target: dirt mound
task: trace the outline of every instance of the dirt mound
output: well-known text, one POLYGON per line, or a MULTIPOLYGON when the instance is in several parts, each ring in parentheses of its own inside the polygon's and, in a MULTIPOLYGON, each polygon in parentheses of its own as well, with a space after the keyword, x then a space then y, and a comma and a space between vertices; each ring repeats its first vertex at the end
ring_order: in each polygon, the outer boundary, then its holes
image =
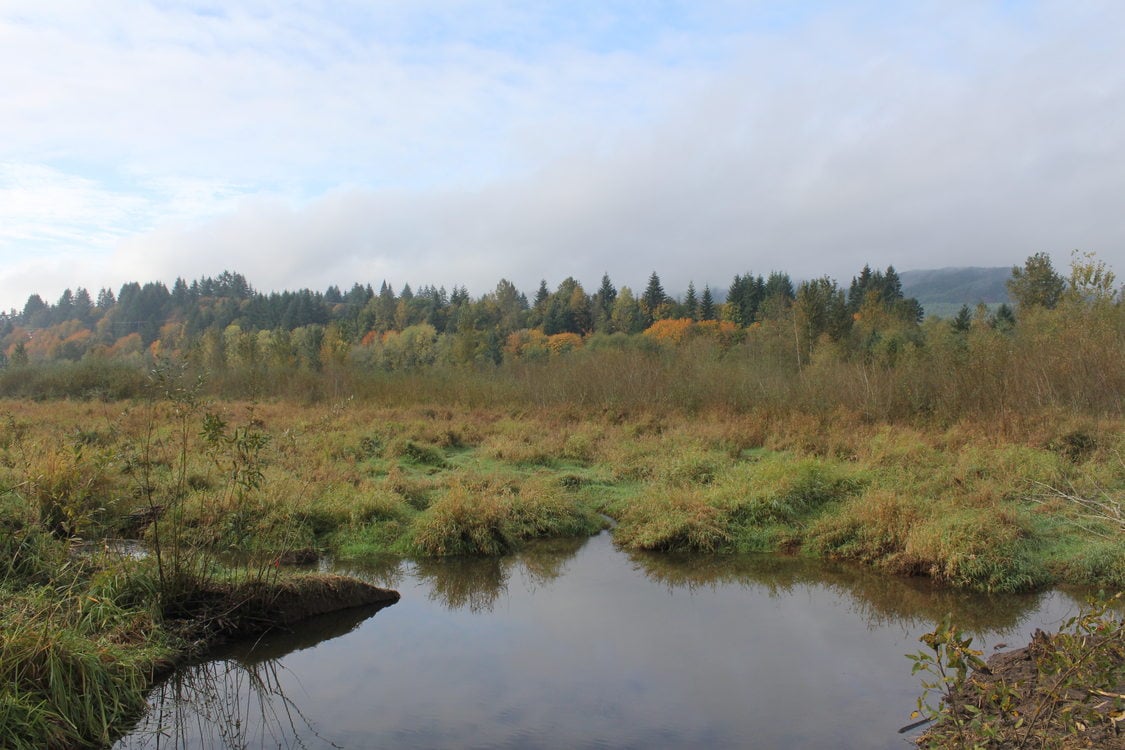
POLYGON ((336 575, 313 575, 292 578, 256 593, 245 605, 248 609, 248 614, 258 612, 262 617, 277 625, 289 625, 313 616, 350 608, 375 604, 390 604, 398 601, 400 596, 397 592, 377 587, 357 579, 336 575))

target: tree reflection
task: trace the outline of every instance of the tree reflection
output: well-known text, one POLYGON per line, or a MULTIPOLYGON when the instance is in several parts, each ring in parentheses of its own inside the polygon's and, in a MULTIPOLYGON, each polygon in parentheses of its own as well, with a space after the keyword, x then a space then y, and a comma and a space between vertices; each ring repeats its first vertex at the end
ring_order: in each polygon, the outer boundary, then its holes
POLYGON ((566 565, 589 539, 582 537, 558 539, 537 540, 513 555, 494 557, 420 558, 414 561, 415 576, 428 582, 430 588, 429 599, 442 603, 447 609, 466 609, 474 613, 486 613, 492 611, 496 603, 508 590, 509 580, 514 573, 520 575, 532 586, 545 586, 565 573, 566 565))
POLYGON ((567 564, 575 557, 578 552, 590 539, 584 537, 545 540, 536 543, 521 551, 515 558, 519 569, 529 583, 536 586, 544 586, 557 579, 565 572, 567 564))
POLYGON ((692 589, 734 584, 764 589, 772 599, 803 588, 826 587, 846 596, 856 611, 873 627, 893 622, 911 626, 937 621, 951 612, 955 621, 968 631, 1003 630, 1013 628, 1030 612, 1038 607, 1044 594, 983 594, 942 586, 929 579, 894 576, 847 563, 778 555, 714 555, 662 553, 629 551, 628 555, 634 568, 653 580, 673 588, 692 589))
POLYGON ((448 609, 467 609, 472 612, 491 612, 499 598, 507 591, 508 573, 505 557, 482 557, 478 558, 423 558, 415 561, 415 574, 419 579, 427 581, 430 586, 429 599, 443 603, 448 609))

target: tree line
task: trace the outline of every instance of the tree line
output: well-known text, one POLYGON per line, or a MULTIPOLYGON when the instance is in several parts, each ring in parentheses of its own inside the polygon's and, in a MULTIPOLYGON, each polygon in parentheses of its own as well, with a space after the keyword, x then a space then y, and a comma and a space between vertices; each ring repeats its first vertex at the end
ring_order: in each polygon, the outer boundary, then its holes
MULTIPOLYGON (((923 309, 916 299, 905 297, 896 269, 874 270, 865 265, 846 288, 827 275, 795 284, 785 272, 736 274, 720 300, 708 285, 699 292, 692 282, 680 298, 667 294, 655 270, 639 294, 627 286, 616 287, 607 273, 592 294, 571 276, 551 290, 544 279, 531 299, 505 278, 492 290, 474 299, 464 287, 404 286, 397 292, 384 280, 377 291, 369 284, 269 293, 257 292, 242 274, 229 271, 191 281, 126 283, 117 291, 66 290, 53 305, 32 293, 21 311, 0 312, 0 366, 97 357, 141 358, 157 353, 180 355, 210 369, 236 365, 261 367, 296 366, 312 369, 349 362, 386 369, 403 369, 442 362, 454 364, 497 364, 507 359, 551 356, 593 343, 642 335, 665 343, 703 336, 729 346, 762 329, 789 340, 798 366, 826 344, 858 354, 920 342, 923 309)), ((1056 272, 1044 252, 1015 267, 1008 287, 1018 308, 1054 307, 1069 287, 1096 288, 1117 298, 1112 273, 1093 257, 1078 258, 1069 281, 1056 272)), ((957 331, 968 331, 975 323, 1003 328, 1015 325, 1015 312, 1005 305, 995 312, 965 308, 950 324, 957 331)))

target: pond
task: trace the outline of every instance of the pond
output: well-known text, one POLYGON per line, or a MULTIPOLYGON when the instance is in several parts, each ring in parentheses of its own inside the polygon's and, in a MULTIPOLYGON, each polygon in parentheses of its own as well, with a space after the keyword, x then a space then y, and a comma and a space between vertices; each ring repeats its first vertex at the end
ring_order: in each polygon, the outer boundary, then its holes
POLYGON ((413 561, 394 559, 337 569, 401 591, 401 602, 380 611, 359 609, 311 620, 294 630, 227 648, 206 662, 185 667, 151 692, 150 713, 114 748, 670 748, 697 747, 780 748, 906 748, 912 745, 898 729, 908 723, 921 687, 904 655, 921 649, 918 638, 948 611, 978 638, 973 644, 988 650, 1001 641, 1024 646, 1035 628, 1055 629, 1080 603, 1062 590, 1022 596, 983 596, 943 590, 922 579, 889 578, 862 568, 790 557, 643 554, 620 551, 607 531, 589 539, 543 542, 507 558, 413 561))

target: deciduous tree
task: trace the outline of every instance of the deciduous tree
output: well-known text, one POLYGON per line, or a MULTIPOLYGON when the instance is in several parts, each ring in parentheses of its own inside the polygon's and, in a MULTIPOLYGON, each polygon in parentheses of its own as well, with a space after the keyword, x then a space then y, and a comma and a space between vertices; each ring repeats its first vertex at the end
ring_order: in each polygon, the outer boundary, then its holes
POLYGON ((1067 283, 1053 268, 1049 255, 1043 251, 1027 257, 1023 267, 1014 266, 1007 287, 1009 294, 1020 310, 1038 307, 1052 309, 1059 303, 1067 283))

